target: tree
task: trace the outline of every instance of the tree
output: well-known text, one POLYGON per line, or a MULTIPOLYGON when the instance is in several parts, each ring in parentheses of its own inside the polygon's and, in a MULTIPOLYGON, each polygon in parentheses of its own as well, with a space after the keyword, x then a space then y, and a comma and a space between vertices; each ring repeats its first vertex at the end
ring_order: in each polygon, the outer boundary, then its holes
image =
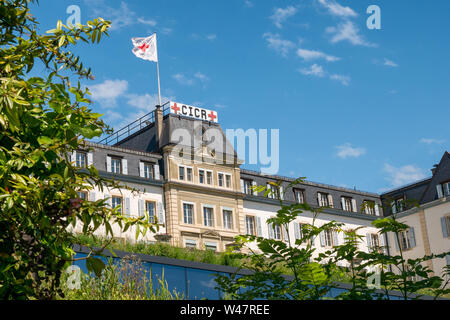
MULTIPOLYGON (((116 209, 109 208, 104 199, 93 202, 83 201, 77 195, 78 191, 88 191, 95 187, 121 188, 116 182, 102 179, 93 166, 85 169, 75 167, 67 155, 80 148, 86 148, 85 139, 91 139, 111 130, 100 120, 100 114, 93 113, 89 108, 88 89, 82 89, 80 79, 94 79, 91 70, 84 67, 79 57, 68 51, 80 41, 88 43, 98 43, 103 35, 107 35, 109 22, 99 18, 82 25, 68 27, 58 21, 56 28, 43 35, 38 34, 36 19, 31 15, 29 6, 35 0, 1 0, 0 5, 0 230, 0 299, 53 299, 58 289, 62 272, 73 258, 72 242, 73 236, 69 229, 81 221, 85 235, 92 235, 100 226, 104 227, 108 236, 113 237, 112 224, 117 222, 124 231, 134 224, 137 228, 137 235, 156 230, 154 225, 148 223, 148 216, 134 219, 125 217, 116 209), (44 76, 31 77, 30 73, 36 64, 45 68, 44 76)), ((100 259, 89 256, 87 266, 99 274, 104 266, 100 259)))

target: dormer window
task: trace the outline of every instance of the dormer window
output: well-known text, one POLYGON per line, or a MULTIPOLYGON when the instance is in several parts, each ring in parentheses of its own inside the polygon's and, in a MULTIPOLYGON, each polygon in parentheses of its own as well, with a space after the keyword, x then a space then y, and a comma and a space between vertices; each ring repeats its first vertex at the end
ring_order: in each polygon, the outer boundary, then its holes
POLYGON ((121 159, 119 158, 111 157, 111 172, 115 173, 120 174, 122 170, 121 167, 121 159))
POLYGON ((87 157, 86 153, 77 151, 76 154, 76 166, 80 168, 86 168, 87 166, 87 157))

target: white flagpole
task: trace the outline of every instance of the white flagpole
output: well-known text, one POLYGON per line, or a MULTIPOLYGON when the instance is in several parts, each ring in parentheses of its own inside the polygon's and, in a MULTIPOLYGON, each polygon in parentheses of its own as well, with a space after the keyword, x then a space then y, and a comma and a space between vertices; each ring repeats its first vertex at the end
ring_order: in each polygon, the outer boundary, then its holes
MULTIPOLYGON (((160 84, 159 67, 159 55, 157 55, 157 70, 158 86, 158 92, 159 104, 161 107, 161 99, 160 84)), ((155 40, 157 46, 156 32, 155 33, 155 40)))

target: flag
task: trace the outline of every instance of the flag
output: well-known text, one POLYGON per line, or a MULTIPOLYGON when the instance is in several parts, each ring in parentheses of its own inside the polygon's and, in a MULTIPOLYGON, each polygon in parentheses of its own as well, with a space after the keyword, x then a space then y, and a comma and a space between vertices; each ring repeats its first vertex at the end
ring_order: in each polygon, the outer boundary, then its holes
POLYGON ((156 33, 146 38, 133 38, 131 39, 134 47, 132 51, 137 57, 142 59, 151 61, 158 62, 157 47, 156 37, 156 33))

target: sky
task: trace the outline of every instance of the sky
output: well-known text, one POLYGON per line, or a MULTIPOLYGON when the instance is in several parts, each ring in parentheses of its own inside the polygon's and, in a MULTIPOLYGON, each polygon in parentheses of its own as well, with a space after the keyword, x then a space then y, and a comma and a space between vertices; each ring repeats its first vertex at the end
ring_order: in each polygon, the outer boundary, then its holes
MULTIPOLYGON (((71 4, 80 7, 81 24, 100 16, 112 22, 109 34, 97 45, 80 45, 73 49, 93 71, 96 80, 82 83, 92 92, 92 109, 102 114, 105 122, 118 129, 154 109, 157 99, 156 63, 136 58, 132 53, 131 37, 145 37, 157 32, 162 102, 170 100, 217 111, 222 129, 279 129, 279 175, 306 178, 311 181, 378 193, 431 176, 431 169, 449 148, 450 88, 450 54, 449 21, 450 1, 400 0, 299 0, 295 1, 273 0, 166 0, 162 1, 42 0, 31 11, 38 19, 42 33, 54 28, 58 19, 65 23, 72 13, 66 11, 71 4), (367 22, 374 12, 366 13, 369 5, 377 5, 380 10, 380 28, 369 29, 367 22)), ((262 165, 243 164, 242 168, 258 170, 262 165)))

